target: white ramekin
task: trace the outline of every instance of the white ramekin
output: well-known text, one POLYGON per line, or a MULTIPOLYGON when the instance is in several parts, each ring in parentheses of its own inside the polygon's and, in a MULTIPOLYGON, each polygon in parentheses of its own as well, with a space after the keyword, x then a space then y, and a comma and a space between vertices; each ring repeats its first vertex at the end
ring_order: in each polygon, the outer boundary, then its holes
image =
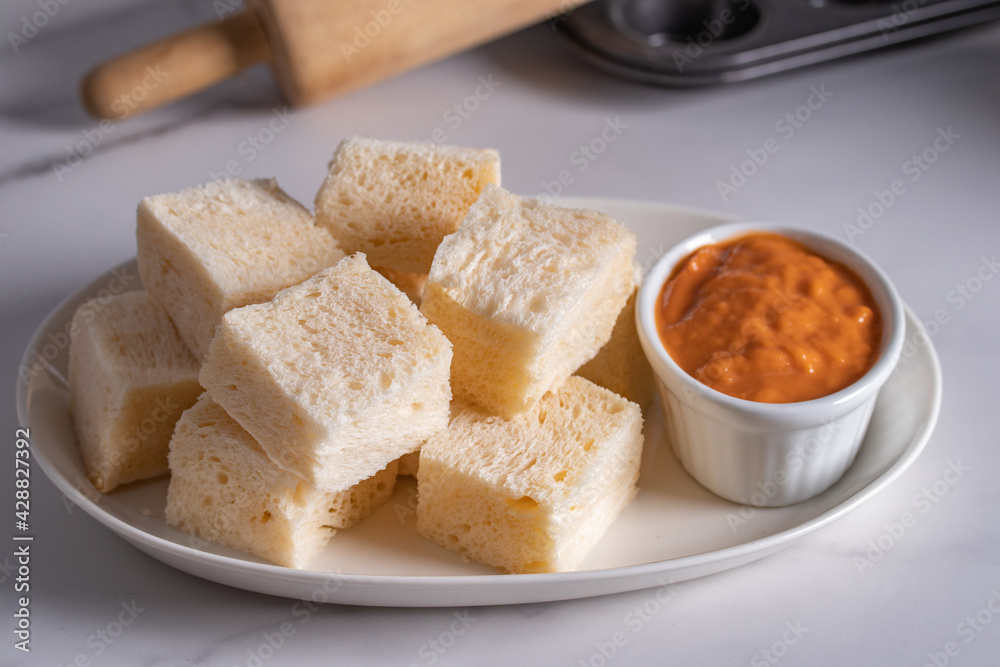
POLYGON ((641 343, 654 371, 665 415, 666 433, 681 464, 699 483, 719 496, 741 504, 770 507, 793 504, 815 496, 834 484, 852 463, 868 425, 879 390, 891 374, 899 358, 904 340, 905 326, 902 302, 885 274, 868 257, 840 241, 818 233, 767 222, 739 222, 712 227, 690 237, 663 255, 645 278, 637 299, 636 323, 641 343), (840 391, 818 399, 784 404, 761 403, 732 397, 707 387, 680 368, 667 352, 658 335, 653 312, 663 285, 677 264, 697 248, 753 232, 777 233, 798 241, 824 257, 840 263, 854 271, 869 288, 882 318, 883 332, 876 362, 862 378, 840 391))

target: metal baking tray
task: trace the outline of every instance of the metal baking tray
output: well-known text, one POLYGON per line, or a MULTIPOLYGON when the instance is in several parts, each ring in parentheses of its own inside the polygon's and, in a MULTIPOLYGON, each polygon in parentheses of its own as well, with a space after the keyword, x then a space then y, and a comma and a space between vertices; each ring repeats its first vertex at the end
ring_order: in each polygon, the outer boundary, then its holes
POLYGON ((697 86, 747 80, 896 44, 1000 18, 1000 0, 594 0, 550 20, 551 24, 565 34, 591 62, 613 73, 641 82, 669 86, 697 86))

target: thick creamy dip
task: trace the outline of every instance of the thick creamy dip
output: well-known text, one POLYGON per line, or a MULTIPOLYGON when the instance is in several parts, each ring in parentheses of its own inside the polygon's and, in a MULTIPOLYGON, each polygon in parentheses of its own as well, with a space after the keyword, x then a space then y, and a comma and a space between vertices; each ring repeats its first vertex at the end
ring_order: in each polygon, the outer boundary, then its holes
POLYGON ((871 293, 861 280, 846 267, 821 257, 798 242, 776 234, 756 233, 698 249, 676 267, 662 289, 656 308, 657 331, 668 353, 683 370, 707 386, 734 397, 765 403, 787 403, 814 399, 834 393, 860 379, 875 361, 883 326, 871 293))

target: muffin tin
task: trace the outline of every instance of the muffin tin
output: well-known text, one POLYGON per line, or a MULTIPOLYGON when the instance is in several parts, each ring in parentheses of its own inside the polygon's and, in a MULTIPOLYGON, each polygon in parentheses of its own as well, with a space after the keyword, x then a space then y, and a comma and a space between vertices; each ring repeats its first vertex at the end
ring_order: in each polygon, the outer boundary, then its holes
POLYGON ((990 20, 1000 18, 1000 0, 594 0, 551 20, 593 63, 616 74, 642 82, 670 86, 695 86, 746 80, 888 46, 990 20))

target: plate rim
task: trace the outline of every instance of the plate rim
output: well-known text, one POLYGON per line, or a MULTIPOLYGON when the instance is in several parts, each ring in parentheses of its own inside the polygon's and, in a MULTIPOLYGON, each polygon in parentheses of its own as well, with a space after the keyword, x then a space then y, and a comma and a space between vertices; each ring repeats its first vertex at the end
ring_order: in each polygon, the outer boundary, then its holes
MULTIPOLYGON (((462 605, 514 604, 574 599, 664 585, 702 576, 745 564, 779 551, 797 539, 818 530, 870 500, 908 469, 926 446, 937 422, 942 402, 943 382, 939 356, 919 319, 908 305, 904 305, 907 328, 915 327, 910 337, 922 332, 924 343, 917 352, 926 355, 933 379, 929 410, 910 442, 887 469, 849 497, 808 520, 772 534, 714 550, 657 561, 610 568, 558 573, 506 574, 374 575, 295 569, 207 552, 146 532, 103 509, 68 479, 31 441, 32 455, 54 486, 99 523, 135 547, 162 562, 195 576, 246 590, 299 599, 305 597, 275 591, 271 586, 249 588, 233 581, 249 576, 265 581, 293 580, 299 585, 336 581, 340 596, 329 601, 351 604, 432 607, 462 605), (422 592, 429 589, 446 592, 437 600, 385 600, 383 595, 355 595, 373 587, 422 592), (468 595, 453 596, 449 592, 496 588, 506 593, 481 602, 468 595), (567 582, 584 583, 619 582, 601 591, 561 585, 567 582), (670 573, 701 568, 706 571, 674 580, 670 573), (562 586, 560 594, 538 593, 551 585, 562 586), (201 571, 194 572, 183 564, 198 564, 201 571), (523 595, 535 588, 536 595, 523 595)), ((49 330, 53 320, 64 315, 64 309, 83 294, 94 290, 110 273, 136 264, 135 257, 108 269, 82 287, 67 295, 44 317, 31 336, 18 366, 15 400, 19 427, 30 429, 27 401, 30 380, 22 379, 22 368, 31 368, 32 354, 49 330)), ((730 215, 688 206, 652 201, 606 197, 568 197, 555 200, 560 204, 598 209, 608 206, 640 208, 660 214, 701 216, 721 221, 736 219, 730 215)), ((133 282, 125 292, 142 286, 133 282)))

